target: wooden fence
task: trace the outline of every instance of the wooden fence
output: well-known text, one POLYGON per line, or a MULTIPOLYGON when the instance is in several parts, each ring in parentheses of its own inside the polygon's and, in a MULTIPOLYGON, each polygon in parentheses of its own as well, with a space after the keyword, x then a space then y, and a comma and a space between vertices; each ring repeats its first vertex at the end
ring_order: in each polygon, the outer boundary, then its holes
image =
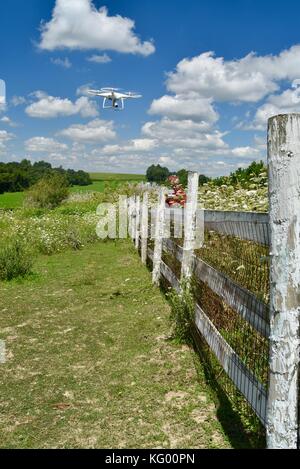
POLYGON ((181 247, 174 238, 164 238, 166 218, 178 222, 183 212, 165 208, 164 193, 161 189, 155 220, 154 247, 148 241, 148 224, 150 214, 146 208, 147 198, 145 194, 142 205, 137 199, 137 211, 130 209, 130 225, 137 228, 131 232, 137 249, 141 248, 143 263, 148 259, 153 263, 153 282, 157 284, 163 278, 179 292, 181 288, 181 280, 193 276, 230 309, 248 329, 255 338, 256 344, 267 344, 270 353, 266 354, 267 374, 253 360, 239 351, 235 341, 230 340, 208 309, 197 301, 194 320, 197 330, 229 378, 244 397, 266 429, 268 448, 296 448, 298 444, 299 423, 298 418, 299 392, 298 384, 299 368, 299 316, 300 294, 300 197, 300 115, 284 115, 273 118, 269 121, 268 148, 270 213, 229 212, 204 210, 204 233, 215 233, 222 238, 219 245, 226 247, 225 239, 246 243, 239 247, 240 254, 245 249, 253 251, 253 246, 261 246, 268 250, 268 273, 270 280, 270 301, 263 299, 240 282, 205 259, 205 244, 195 252, 192 240, 196 238, 197 196, 198 174, 189 173, 188 201, 185 211, 189 218, 184 217, 184 238, 181 247), (181 264, 181 273, 176 272, 163 258, 166 254, 181 264))

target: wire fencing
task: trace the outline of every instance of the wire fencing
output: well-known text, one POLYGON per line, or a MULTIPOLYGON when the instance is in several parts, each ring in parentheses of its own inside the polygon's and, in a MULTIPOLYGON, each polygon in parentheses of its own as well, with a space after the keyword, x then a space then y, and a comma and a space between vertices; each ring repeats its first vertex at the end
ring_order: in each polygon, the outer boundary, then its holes
MULTIPOLYGON (((274 116, 269 120, 268 137, 269 193, 270 208, 269 213, 206 211, 197 211, 196 173, 190 173, 186 207, 176 212, 163 207, 162 191, 156 213, 156 220, 147 227, 151 238, 147 241, 146 258, 153 271, 153 280, 156 285, 160 282, 182 293, 181 280, 188 279, 195 298, 195 307, 192 334, 209 370, 209 375, 218 389, 222 389, 238 414, 256 426, 258 432, 265 428, 268 448, 299 448, 299 366, 300 254, 299 234, 300 230, 300 114, 274 116), (192 247, 191 239, 197 239, 197 213, 203 214, 202 244, 192 247), (171 220, 171 227, 165 225, 171 220)), ((139 248, 139 231, 134 234, 136 247, 139 248)))

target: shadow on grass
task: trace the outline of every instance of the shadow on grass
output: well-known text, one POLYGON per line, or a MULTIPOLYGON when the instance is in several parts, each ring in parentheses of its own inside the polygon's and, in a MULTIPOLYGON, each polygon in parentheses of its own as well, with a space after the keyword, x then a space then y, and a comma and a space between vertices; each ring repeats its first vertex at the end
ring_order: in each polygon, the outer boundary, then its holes
POLYGON ((230 400, 223 388, 220 384, 217 376, 203 345, 202 338, 194 327, 192 332, 193 340, 193 348, 195 352, 195 365, 199 380, 203 380, 203 374, 207 384, 212 392, 215 401, 217 405, 217 417, 225 433, 234 449, 258 449, 265 448, 265 441, 264 430, 261 424, 258 424, 255 415, 253 418, 254 422, 256 420, 255 428, 250 425, 246 426, 237 411, 235 411, 230 400))
MULTIPOLYGON (((201 336, 195 326, 192 327, 191 339, 188 344, 194 351, 194 361, 199 383, 203 384, 203 378, 216 405, 217 409, 216 415, 231 445, 235 449, 256 449, 265 448, 265 440, 264 429, 252 411, 247 412, 247 421, 241 418, 241 415, 235 410, 229 397, 221 383, 219 370, 216 371, 206 350, 205 344, 201 336)), ((160 291, 165 294, 168 300, 166 293, 170 292, 170 287, 164 279, 160 284, 160 291)), ((224 370, 221 369, 221 374, 226 375, 224 370)), ((174 341, 174 337, 170 340, 174 341)))
MULTIPOLYGON (((199 333, 195 327, 193 327, 191 340, 189 341, 189 345, 194 351, 194 361, 196 370, 198 377, 198 381, 203 385, 203 377, 208 387, 217 408, 216 415, 231 445, 235 449, 260 449, 265 448, 265 433, 264 429, 254 414, 247 425, 245 422, 234 408, 226 392, 218 380, 219 376, 214 368, 208 355, 205 350, 205 346, 199 333)), ((171 286, 165 279, 161 278, 160 286, 160 290, 166 297, 169 302, 167 293, 171 291, 171 286)), ((147 268, 152 272, 152 262, 147 258, 147 268)), ((174 341, 174 337, 171 337, 167 340, 174 341)))

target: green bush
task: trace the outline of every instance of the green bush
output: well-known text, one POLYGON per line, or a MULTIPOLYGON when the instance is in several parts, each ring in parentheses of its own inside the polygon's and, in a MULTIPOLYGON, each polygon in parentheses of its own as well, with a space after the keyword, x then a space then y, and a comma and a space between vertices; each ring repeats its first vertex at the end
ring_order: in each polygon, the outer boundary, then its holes
POLYGON ((33 262, 33 258, 31 253, 27 246, 21 239, 16 237, 17 238, 13 238, 4 245, 0 247, 0 280, 11 280, 18 277, 23 277, 31 272, 33 262))
POLYGON ((69 193, 68 184, 68 180, 62 175, 58 174, 54 174, 40 180, 26 192, 25 197, 25 206, 36 208, 44 208, 51 209, 56 207, 60 205, 62 201, 68 197, 69 193))
POLYGON ((192 292, 192 287, 185 281, 181 281, 181 290, 179 293, 175 290, 172 289, 167 295, 171 305, 171 309, 170 320, 172 327, 173 331, 172 332, 173 338, 177 340, 181 343, 191 343, 191 326, 193 322, 195 313, 195 301, 192 292))

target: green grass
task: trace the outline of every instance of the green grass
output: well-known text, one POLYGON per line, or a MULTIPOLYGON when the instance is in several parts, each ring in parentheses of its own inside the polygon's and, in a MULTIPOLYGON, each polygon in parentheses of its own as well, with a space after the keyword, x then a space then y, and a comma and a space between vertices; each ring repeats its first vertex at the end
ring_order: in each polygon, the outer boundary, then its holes
POLYGON ((134 181, 138 182, 146 180, 146 175, 130 174, 106 173, 90 173, 90 176, 92 180, 97 181, 134 181))
POLYGON ((75 186, 71 187, 70 191, 73 192, 83 192, 92 191, 99 192, 103 192, 105 188, 105 181, 92 181, 94 182, 90 185, 86 186, 75 186))
POLYGON ((217 410, 210 396, 203 375, 196 373, 196 355, 188 346, 175 344, 167 339, 169 332, 169 306, 160 290, 152 286, 149 272, 143 267, 137 254, 128 241, 100 243, 87 247, 80 251, 69 251, 56 255, 39 257, 32 276, 24 280, 0 283, 0 338, 6 341, 7 363, 1 365, 0 396, 0 444, 2 448, 212 448, 230 448, 230 444, 217 417, 217 410))
MULTIPOLYGON (((71 188, 71 192, 83 192, 90 191, 103 192, 108 184, 112 184, 115 186, 124 182, 140 182, 145 180, 145 176, 141 175, 125 174, 101 173, 90 173, 91 178, 93 182, 91 185, 85 186, 74 186, 71 188)), ((23 203, 24 197, 24 192, 19 192, 17 193, 6 193, 0 195, 0 208, 8 209, 12 209, 21 207, 23 203)))
POLYGON ((0 208, 9 209, 13 209, 22 206, 24 197, 24 193, 22 192, 17 192, 15 193, 9 193, 1 194, 0 197, 0 208))

